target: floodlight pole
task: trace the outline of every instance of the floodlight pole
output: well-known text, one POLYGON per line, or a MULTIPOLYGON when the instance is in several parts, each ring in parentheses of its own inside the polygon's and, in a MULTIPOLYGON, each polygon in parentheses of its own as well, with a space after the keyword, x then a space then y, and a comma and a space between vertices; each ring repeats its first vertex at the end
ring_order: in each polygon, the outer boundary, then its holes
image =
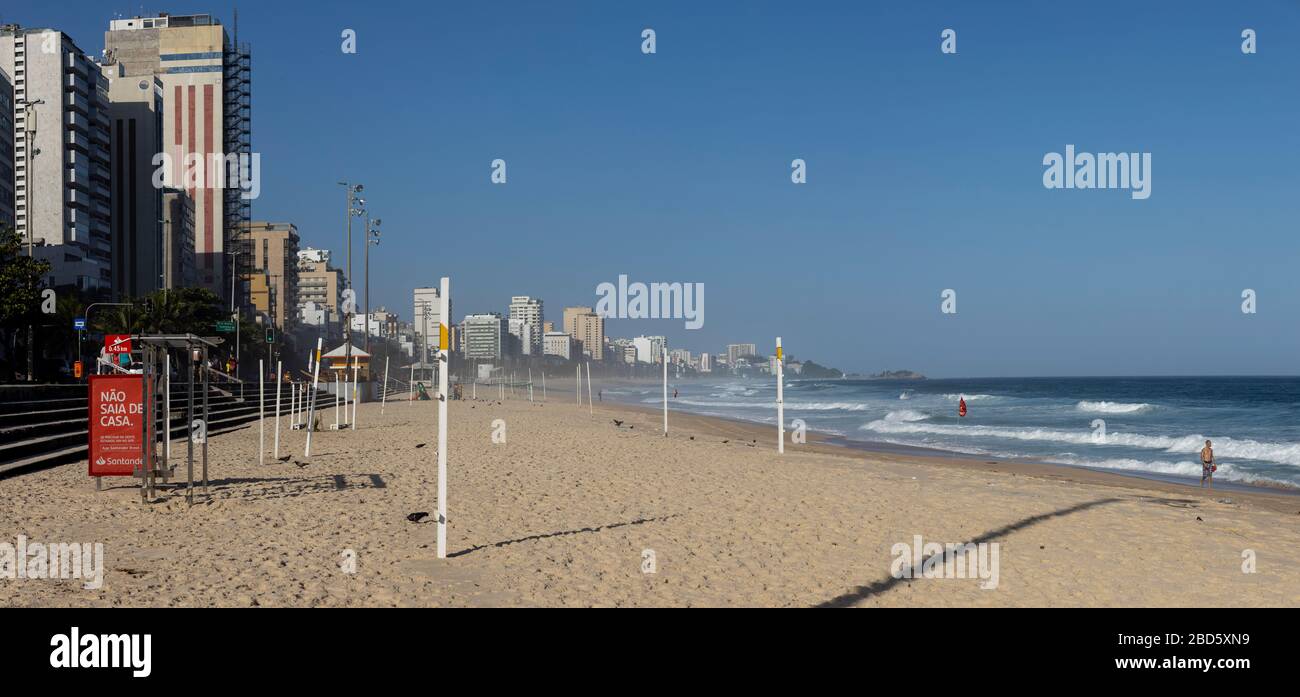
POLYGON ((438 399, 439 422, 438 427, 438 481, 437 558, 446 559, 447 464, 448 400, 449 346, 449 331, 447 325, 449 318, 449 277, 441 277, 440 285, 439 349, 437 353, 439 378, 438 399))

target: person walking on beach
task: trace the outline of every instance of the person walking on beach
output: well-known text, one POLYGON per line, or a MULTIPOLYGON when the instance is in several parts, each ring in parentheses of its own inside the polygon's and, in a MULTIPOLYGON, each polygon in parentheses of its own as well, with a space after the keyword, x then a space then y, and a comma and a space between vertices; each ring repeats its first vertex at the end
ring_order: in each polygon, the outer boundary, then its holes
POLYGON ((1212 479, 1217 467, 1214 463, 1214 455, 1211 441, 1207 439, 1205 442, 1205 447, 1200 451, 1200 455, 1202 464, 1202 473, 1201 486, 1206 487, 1208 482, 1208 488, 1212 489, 1212 479))

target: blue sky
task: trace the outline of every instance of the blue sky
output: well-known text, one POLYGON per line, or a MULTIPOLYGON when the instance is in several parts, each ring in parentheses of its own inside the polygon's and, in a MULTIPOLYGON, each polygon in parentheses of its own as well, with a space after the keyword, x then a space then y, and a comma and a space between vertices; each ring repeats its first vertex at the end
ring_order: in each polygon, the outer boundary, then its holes
MULTIPOLYGON (((254 216, 297 223, 305 244, 342 250, 342 178, 365 183, 371 210, 384 220, 384 242, 373 254, 372 302, 410 316, 410 288, 451 275, 456 313, 505 310, 510 294, 538 295, 558 324, 564 305, 593 304, 601 281, 696 282, 705 284, 705 327, 689 332, 680 320, 610 321, 610 335, 665 334, 672 345, 711 352, 735 341, 767 347, 781 334, 789 353, 851 370, 914 369, 936 376, 1201 374, 1296 374, 1300 353, 1300 3, 1290 0, 1168 2, 948 2, 555 2, 261 2, 240 7, 240 38, 254 44, 254 148, 262 154, 263 187, 254 216), (1152 196, 1140 202, 1124 191, 1046 190, 1041 159, 1069 143, 1086 152, 1152 152, 1152 196), (490 184, 490 161, 507 160, 509 184, 490 184), (1248 26, 1258 32, 1258 54, 1243 55, 1240 34, 1248 26), (958 314, 940 314, 940 291, 957 290, 958 314), (340 33, 349 27, 358 33, 358 53, 342 54, 340 33), (940 32, 957 30, 957 55, 940 54, 940 32), (790 161, 808 162, 808 184, 791 184, 790 161), (1239 311, 1246 287, 1258 292, 1258 314, 1239 311), (657 54, 642 55, 640 32, 657 31, 657 54)), ((142 7, 108 2, 7 0, 0 21, 61 28, 89 52, 98 52, 110 18, 141 13, 142 7)), ((209 12, 232 24, 230 3, 172 2, 161 8, 174 14, 209 12)), ((361 286, 360 243, 353 264, 361 286)))

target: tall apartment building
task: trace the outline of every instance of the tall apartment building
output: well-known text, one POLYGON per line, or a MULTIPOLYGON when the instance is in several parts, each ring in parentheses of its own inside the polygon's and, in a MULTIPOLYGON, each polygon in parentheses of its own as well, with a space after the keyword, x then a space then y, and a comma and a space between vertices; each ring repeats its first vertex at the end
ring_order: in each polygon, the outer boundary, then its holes
POLYGON ((0 26, 0 67, 13 79, 14 117, 15 222, 20 235, 34 243, 34 255, 51 263, 51 283, 86 289, 110 289, 112 281, 110 217, 111 192, 108 85, 98 66, 67 36, 58 30, 0 26))
POLYGON ((13 83, 8 73, 0 68, 0 229, 14 226, 15 222, 14 199, 14 106, 13 83))
POLYGON ((757 355, 757 350, 755 344, 750 343, 746 344, 729 344, 727 347, 727 355, 728 365, 735 366, 738 358, 746 356, 750 356, 757 355))
POLYGON ((595 360, 602 360, 605 339, 604 332, 604 318, 595 313, 591 307, 564 307, 564 327, 566 332, 580 344, 583 354, 595 360))
MULTIPOLYGON (((519 322, 527 326, 527 340, 522 343, 520 353, 524 355, 542 355, 542 343, 544 332, 544 312, 543 301, 529 296, 512 296, 509 308, 509 320, 519 322)), ((516 335, 523 338, 523 331, 516 335)), ((512 334, 516 333, 512 328, 512 334)))
POLYGON ((507 331, 507 320, 496 313, 466 315, 462 327, 465 357, 475 359, 501 359, 505 354, 507 331))
POLYGON ((330 338, 341 335, 342 327, 340 309, 342 302, 343 279, 341 271, 332 267, 328 250, 309 248, 298 252, 298 311, 302 322, 320 327, 323 334, 330 338))
POLYGON ((153 184, 154 155, 162 150, 163 122, 162 82, 154 76, 123 77, 123 66, 106 56, 99 68, 108 82, 109 114, 112 150, 111 179, 112 208, 111 227, 112 255, 112 283, 115 299, 122 300, 140 297, 162 287, 164 246, 162 201, 164 192, 153 184))
POLYGON ((248 282, 231 288, 230 279, 247 279, 252 266, 251 240, 247 232, 251 202, 239 185, 239 173, 228 169, 230 158, 251 157, 251 54, 248 46, 229 36, 219 21, 207 14, 176 16, 163 15, 113 20, 104 38, 105 56, 120 65, 122 78, 161 79, 166 122, 163 141, 171 166, 169 186, 184 188, 194 201, 196 222, 195 243, 199 283, 228 300, 232 292, 241 308, 250 306, 248 282), (202 164, 200 177, 193 177, 186 164, 202 164))
POLYGON ((162 209, 163 243, 162 251, 163 287, 169 289, 197 286, 194 250, 194 208, 193 201, 185 191, 165 188, 162 191, 162 209))
POLYGON ((299 235, 295 224, 258 221, 249 224, 253 256, 250 278, 251 288, 266 287, 264 295, 254 292, 252 298, 254 307, 269 318, 275 326, 285 330, 291 329, 296 322, 300 300, 300 281, 298 264, 299 252, 299 235))

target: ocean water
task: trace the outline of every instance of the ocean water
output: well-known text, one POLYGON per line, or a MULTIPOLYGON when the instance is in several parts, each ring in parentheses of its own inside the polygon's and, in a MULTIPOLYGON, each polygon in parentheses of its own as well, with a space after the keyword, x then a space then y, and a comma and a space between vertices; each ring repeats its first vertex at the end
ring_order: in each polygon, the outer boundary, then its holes
MULTIPOLYGON (((1209 377, 940 379, 916 381, 802 380, 786 378, 786 423, 802 418, 809 430, 836 435, 851 441, 932 448, 956 453, 1005 459, 1013 458, 1158 476, 1200 480, 1199 451, 1207 438, 1212 439, 1219 467, 1215 480, 1300 487, 1300 377, 1209 377), (969 415, 958 417, 958 400, 965 396, 969 415)), ((775 380, 671 380, 669 388, 679 390, 669 409, 775 424, 775 380)), ((605 399, 660 405, 660 386, 615 387, 604 390, 605 399)))

